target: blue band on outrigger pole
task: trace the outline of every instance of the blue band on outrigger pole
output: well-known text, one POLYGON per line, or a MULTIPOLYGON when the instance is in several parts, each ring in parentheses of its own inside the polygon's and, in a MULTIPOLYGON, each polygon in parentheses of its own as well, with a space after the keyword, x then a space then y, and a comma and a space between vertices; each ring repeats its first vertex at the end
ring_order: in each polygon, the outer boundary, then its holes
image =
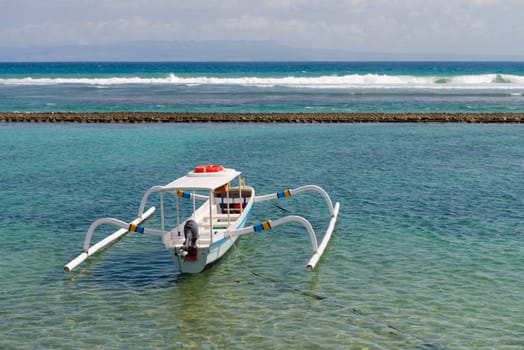
POLYGON ((257 224, 253 226, 254 231, 257 232, 265 230, 271 229, 271 226, 268 221, 264 221, 264 222, 257 224))
POLYGON ((129 229, 129 231, 134 232, 140 233, 143 234, 144 232, 144 227, 139 226, 135 224, 130 224, 129 229))
POLYGON ((286 197, 291 196, 290 190, 289 189, 285 189, 287 190, 277 192, 277 198, 282 198, 286 197))

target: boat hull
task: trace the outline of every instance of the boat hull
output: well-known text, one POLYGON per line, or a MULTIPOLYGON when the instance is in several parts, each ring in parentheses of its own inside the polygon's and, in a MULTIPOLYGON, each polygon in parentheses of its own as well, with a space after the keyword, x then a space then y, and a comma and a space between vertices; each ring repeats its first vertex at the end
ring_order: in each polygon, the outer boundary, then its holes
POLYGON ((168 250, 174 261, 181 273, 199 273, 215 264, 219 262, 234 244, 238 237, 233 237, 229 239, 225 238, 218 242, 216 242, 210 247, 199 247, 198 249, 197 258, 193 260, 186 259, 181 253, 181 248, 177 247, 169 248, 168 250))
MULTIPOLYGON (((212 242, 212 245, 197 245, 198 250, 196 259, 193 257, 189 259, 183 252, 183 244, 178 244, 170 247, 166 247, 174 262, 182 274, 183 273, 198 273, 215 264, 229 251, 238 238, 238 236, 235 236, 228 238, 226 233, 227 229, 215 231, 215 235, 222 237, 212 242)), ((252 209, 254 203, 251 197, 241 215, 230 227, 230 229, 235 230, 243 227, 252 209)), ((254 196, 254 189, 251 188, 253 198, 254 196)))

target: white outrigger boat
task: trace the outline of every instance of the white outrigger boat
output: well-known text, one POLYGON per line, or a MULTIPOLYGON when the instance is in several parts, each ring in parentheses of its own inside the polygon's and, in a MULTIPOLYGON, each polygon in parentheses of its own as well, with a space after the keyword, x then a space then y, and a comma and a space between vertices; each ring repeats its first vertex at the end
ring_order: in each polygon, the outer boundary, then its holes
POLYGON ((338 201, 334 206, 327 192, 317 185, 309 185, 256 197, 254 188, 245 185, 240 172, 220 165, 197 166, 186 175, 163 186, 153 186, 145 192, 140 205, 137 218, 130 222, 126 222, 112 218, 101 218, 92 223, 87 232, 84 243, 83 251, 80 255, 64 266, 64 272, 69 272, 99 250, 129 232, 135 232, 160 236, 165 247, 182 273, 197 273, 219 261, 241 235, 270 229, 291 222, 299 223, 305 227, 311 241, 313 254, 306 267, 309 271, 313 270, 328 244, 336 222, 340 206, 338 201), (320 245, 317 244, 317 238, 313 228, 309 221, 302 217, 293 215, 274 220, 268 220, 248 227, 244 225, 254 203, 288 197, 306 191, 314 191, 320 193, 324 198, 329 211, 330 221, 320 245), (155 212, 155 206, 144 211, 148 198, 152 193, 160 193, 160 229, 138 226, 155 212), (166 221, 175 219, 166 215, 164 205, 164 194, 176 195, 176 225, 171 229, 167 229, 166 221), (117 231, 91 246, 91 238, 96 228, 104 223, 120 227, 117 231), (186 201, 185 210, 192 213, 187 219, 180 221, 180 214, 183 209, 182 200, 186 201), (197 205, 196 201, 203 201, 202 205, 197 205))

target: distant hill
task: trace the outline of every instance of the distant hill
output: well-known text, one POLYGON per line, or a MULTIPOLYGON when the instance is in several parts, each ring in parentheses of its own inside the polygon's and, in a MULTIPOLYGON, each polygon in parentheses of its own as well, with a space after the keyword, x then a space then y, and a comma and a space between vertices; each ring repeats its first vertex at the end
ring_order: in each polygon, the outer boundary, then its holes
POLYGON ((290 47, 271 41, 132 41, 103 45, 68 45, 60 46, 0 47, 0 61, 8 62, 17 61, 392 61, 467 60, 475 61, 484 60, 523 60, 524 57, 500 56, 478 56, 424 55, 408 53, 397 54, 389 53, 355 52, 350 49, 340 49, 334 50, 290 47))

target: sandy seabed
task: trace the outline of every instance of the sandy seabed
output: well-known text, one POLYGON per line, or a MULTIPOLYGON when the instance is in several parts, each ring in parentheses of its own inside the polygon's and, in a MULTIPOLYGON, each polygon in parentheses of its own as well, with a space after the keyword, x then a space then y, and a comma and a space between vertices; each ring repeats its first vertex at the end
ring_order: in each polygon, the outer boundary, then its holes
POLYGON ((180 123, 203 122, 238 122, 281 123, 363 123, 367 122, 398 123, 434 122, 441 123, 449 122, 458 123, 521 123, 524 119, 524 113, 395 113, 214 113, 156 112, 99 112, 81 113, 59 112, 26 112, 22 113, 10 112, 0 112, 0 122, 27 122, 50 123, 57 122, 70 123, 180 123))

